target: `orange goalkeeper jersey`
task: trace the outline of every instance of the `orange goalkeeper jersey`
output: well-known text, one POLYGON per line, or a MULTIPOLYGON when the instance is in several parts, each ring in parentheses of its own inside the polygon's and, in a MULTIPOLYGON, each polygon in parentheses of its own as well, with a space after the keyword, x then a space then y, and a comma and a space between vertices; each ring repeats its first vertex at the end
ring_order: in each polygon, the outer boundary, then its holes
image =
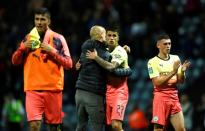
POLYGON ((64 71, 63 67, 68 69, 72 68, 72 61, 70 57, 70 54, 68 49, 67 44, 63 36, 52 31, 52 30, 48 29, 43 40, 44 43, 47 43, 54 47, 57 51, 58 52, 48 54, 42 51, 40 48, 26 52, 19 49, 19 56, 18 53, 17 53, 13 55, 12 60, 13 63, 19 64, 21 63, 17 61, 22 59, 19 58, 23 56, 23 52, 25 56, 22 61, 24 64, 24 91, 31 90, 63 90, 64 80, 64 71))

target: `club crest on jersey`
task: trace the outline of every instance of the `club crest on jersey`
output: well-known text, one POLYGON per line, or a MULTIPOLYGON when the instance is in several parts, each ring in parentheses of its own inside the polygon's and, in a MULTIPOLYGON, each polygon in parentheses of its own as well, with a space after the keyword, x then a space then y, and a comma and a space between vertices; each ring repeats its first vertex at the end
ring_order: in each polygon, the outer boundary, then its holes
POLYGON ((159 64, 160 67, 163 67, 163 64, 159 64))
POLYGON ((154 116, 152 120, 153 122, 157 122, 159 120, 158 116, 154 116))

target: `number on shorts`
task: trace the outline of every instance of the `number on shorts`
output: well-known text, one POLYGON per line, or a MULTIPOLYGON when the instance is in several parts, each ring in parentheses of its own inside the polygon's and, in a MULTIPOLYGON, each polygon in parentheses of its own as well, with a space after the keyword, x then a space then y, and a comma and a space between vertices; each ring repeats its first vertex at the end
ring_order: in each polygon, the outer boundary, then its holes
POLYGON ((124 106, 122 105, 117 105, 117 112, 119 115, 120 117, 122 115, 124 108, 124 106))

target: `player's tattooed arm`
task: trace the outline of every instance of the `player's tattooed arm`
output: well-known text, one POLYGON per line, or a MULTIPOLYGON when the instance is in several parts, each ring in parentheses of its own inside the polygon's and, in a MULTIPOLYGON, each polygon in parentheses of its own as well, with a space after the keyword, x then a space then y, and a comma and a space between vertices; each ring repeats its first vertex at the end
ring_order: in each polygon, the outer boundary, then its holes
POLYGON ((131 68, 123 68, 119 67, 115 69, 114 68, 113 72, 116 76, 127 77, 131 75, 132 73, 132 72, 131 68))
POLYGON ((107 70, 111 71, 118 67, 120 65, 116 62, 111 62, 113 63, 106 61, 100 57, 98 55, 96 50, 92 51, 94 52, 88 50, 86 54, 86 57, 89 59, 95 60, 98 64, 107 70))
POLYGON ((98 56, 96 56, 94 60, 101 66, 106 69, 110 71, 111 71, 118 67, 120 65, 116 62, 113 62, 111 63, 107 61, 106 61, 100 57, 98 56))

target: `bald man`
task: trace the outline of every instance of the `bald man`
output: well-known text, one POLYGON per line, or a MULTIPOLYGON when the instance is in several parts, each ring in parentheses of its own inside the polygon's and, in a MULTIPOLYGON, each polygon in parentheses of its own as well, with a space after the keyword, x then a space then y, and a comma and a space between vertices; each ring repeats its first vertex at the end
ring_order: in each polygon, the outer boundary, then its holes
POLYGON ((85 131, 87 127, 88 121, 89 120, 91 126, 91 130, 94 131, 103 131, 104 125, 105 115, 104 100, 106 85, 106 75, 105 70, 101 67, 95 62, 86 58, 85 54, 86 54, 87 50, 92 50, 96 49, 101 57, 106 60, 110 60, 112 58, 106 48, 105 42, 106 38, 106 29, 101 26, 95 25, 97 26, 93 26, 90 30, 90 39, 86 40, 81 47, 81 51, 80 62, 81 65, 78 79, 76 83, 76 92, 75 97, 77 113, 77 126, 76 131, 85 131))

